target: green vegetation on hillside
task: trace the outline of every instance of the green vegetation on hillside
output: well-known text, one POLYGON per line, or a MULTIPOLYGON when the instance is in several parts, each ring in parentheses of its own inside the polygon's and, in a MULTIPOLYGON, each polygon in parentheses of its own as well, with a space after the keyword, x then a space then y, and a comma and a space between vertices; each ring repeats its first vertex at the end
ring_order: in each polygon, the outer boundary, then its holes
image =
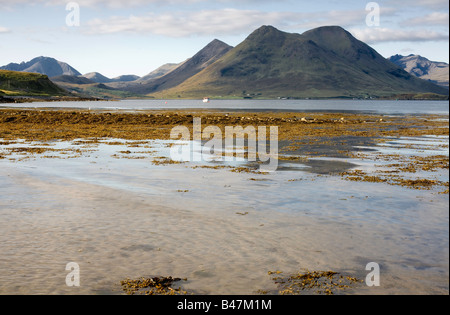
POLYGON ((419 93, 417 94, 401 94, 390 97, 387 99, 407 100, 449 100, 449 95, 443 95, 432 93, 419 93))
POLYGON ((56 82, 56 84, 65 89, 69 91, 74 95, 81 97, 91 97, 103 99, 126 99, 141 98, 139 99, 150 98, 147 96, 138 94, 109 87, 108 85, 95 83, 89 84, 80 84, 60 82, 56 82))
POLYGON ((65 96, 69 94, 68 92, 51 82, 47 76, 39 74, 2 70, 0 70, 0 92, 7 96, 39 96, 43 97, 58 96, 65 96))
POLYGON ((74 88, 76 90, 82 95, 99 98, 108 99, 120 99, 141 98, 149 98, 149 97, 129 92, 116 89, 109 88, 102 84, 94 84, 92 85, 85 85, 74 88))

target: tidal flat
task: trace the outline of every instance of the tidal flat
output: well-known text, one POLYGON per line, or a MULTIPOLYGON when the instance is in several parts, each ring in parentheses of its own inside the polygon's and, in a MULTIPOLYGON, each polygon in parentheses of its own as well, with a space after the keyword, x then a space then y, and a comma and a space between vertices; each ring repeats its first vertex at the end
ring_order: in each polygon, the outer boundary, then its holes
MULTIPOLYGON (((150 293, 169 292, 198 294, 448 294, 449 260, 448 228, 449 144, 448 115, 395 115, 312 112, 239 112, 214 110, 144 111, 24 109, 1 109, 0 117, 0 241, 2 245, 0 294, 127 294, 130 286, 155 283, 154 279, 182 279, 175 289, 142 290, 150 293), (228 163, 220 159, 226 152, 201 161, 171 160, 170 149, 177 142, 170 138, 171 128, 181 125, 191 130, 194 118, 201 118, 203 126, 216 126, 223 130, 228 126, 279 126, 279 170, 269 173, 258 172, 255 164, 242 158, 228 163), (372 261, 381 266, 381 287, 369 287, 362 283, 368 273, 365 268, 372 261), (75 261, 81 268, 81 286, 72 288, 66 285, 66 265, 75 261), (295 287, 306 284, 310 291, 295 287), (318 288, 314 279, 322 279, 318 288)), ((186 143, 195 152, 201 151, 202 145, 192 139, 186 143)))

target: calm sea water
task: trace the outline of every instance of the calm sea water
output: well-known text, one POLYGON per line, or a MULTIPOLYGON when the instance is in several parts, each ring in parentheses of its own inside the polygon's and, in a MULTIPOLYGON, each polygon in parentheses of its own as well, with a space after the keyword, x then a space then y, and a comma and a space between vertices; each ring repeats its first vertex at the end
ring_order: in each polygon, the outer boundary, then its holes
POLYGON ((129 110, 188 109, 207 109, 224 110, 281 111, 313 111, 342 112, 372 113, 393 115, 402 114, 449 114, 449 101, 385 101, 363 100, 213 100, 209 103, 205 103, 201 100, 124 100, 122 101, 100 102, 55 102, 31 103, 4 105, 0 107, 41 108, 67 108, 94 109, 129 110))

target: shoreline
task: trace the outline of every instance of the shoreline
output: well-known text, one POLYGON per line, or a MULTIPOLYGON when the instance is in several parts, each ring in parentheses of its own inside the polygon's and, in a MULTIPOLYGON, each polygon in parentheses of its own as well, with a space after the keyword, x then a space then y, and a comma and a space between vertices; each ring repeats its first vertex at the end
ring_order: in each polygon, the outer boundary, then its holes
POLYGON ((63 96, 48 97, 26 96, 4 96, 0 95, 0 104, 25 103, 29 103, 52 102, 97 102, 108 101, 110 100, 95 98, 85 97, 63 96))
MULTIPOLYGON (((411 93, 409 94, 402 94, 390 96, 361 98, 349 97, 345 96, 339 97, 328 97, 320 98, 316 97, 296 98, 292 97, 262 98, 236 97, 220 97, 214 98, 211 100, 269 100, 273 101, 280 100, 316 100, 320 101, 329 100, 345 100, 352 101, 350 100, 385 101, 449 101, 449 95, 440 95, 429 93, 425 93, 417 94, 411 93)), ((110 99, 91 97, 65 96, 41 96, 43 97, 35 96, 19 96, 1 95, 0 93, 0 103, 28 103, 51 102, 65 102, 69 101, 74 102, 83 101, 102 102, 115 101, 138 100, 172 101, 177 100, 201 100, 203 97, 181 98, 157 98, 151 97, 143 98, 135 97, 123 99, 110 99)))

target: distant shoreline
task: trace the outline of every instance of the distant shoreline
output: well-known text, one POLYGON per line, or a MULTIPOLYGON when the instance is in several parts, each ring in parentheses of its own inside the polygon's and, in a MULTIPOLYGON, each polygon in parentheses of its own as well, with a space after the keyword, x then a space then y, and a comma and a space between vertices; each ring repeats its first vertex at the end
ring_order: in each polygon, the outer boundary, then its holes
MULTIPOLYGON (((348 101, 356 100, 381 101, 396 100, 401 101, 405 100, 410 101, 449 101, 449 96, 443 95, 430 96, 426 95, 405 94, 392 97, 357 98, 347 97, 316 98, 242 98, 238 98, 238 100, 246 101, 247 100, 301 100, 350 100, 348 101)), ((5 97, 0 95, 0 103, 6 104, 19 103, 28 103, 51 102, 114 102, 128 100, 140 100, 138 99, 108 99, 94 98, 72 97, 31 97, 26 96, 14 97, 9 96, 5 97)), ((167 98, 155 99, 150 100, 172 101, 170 100, 189 100, 202 99, 200 98, 167 98)), ((237 100, 237 98, 226 98, 222 97, 217 99, 213 98, 211 100, 237 100)))
POLYGON ((18 96, 13 97, 9 96, 5 97, 0 95, 0 103, 10 104, 13 103, 24 103, 47 102, 83 102, 90 101, 94 102, 101 101, 114 101, 110 100, 95 98, 71 97, 42 97, 22 96, 18 97, 18 96))

